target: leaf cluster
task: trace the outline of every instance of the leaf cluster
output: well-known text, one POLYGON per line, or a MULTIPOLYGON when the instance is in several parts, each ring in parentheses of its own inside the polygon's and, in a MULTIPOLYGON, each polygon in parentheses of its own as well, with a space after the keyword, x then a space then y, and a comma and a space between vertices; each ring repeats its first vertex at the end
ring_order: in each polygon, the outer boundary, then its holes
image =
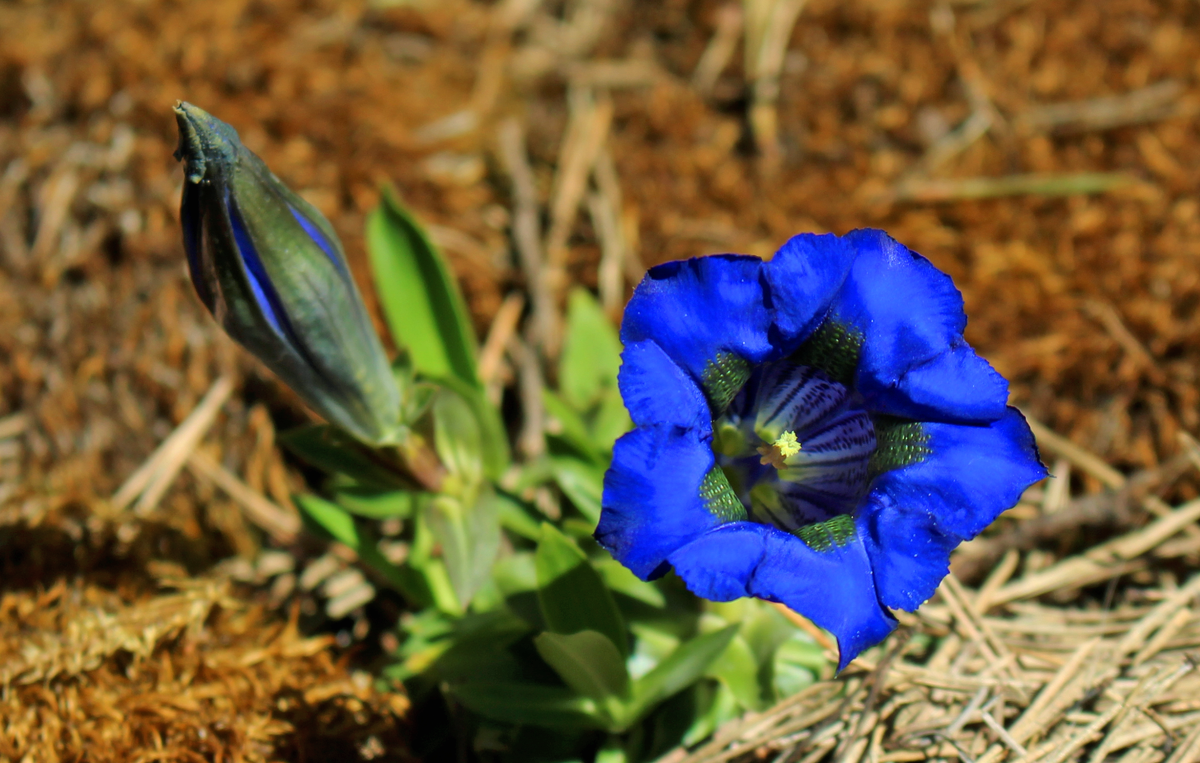
POLYGON ((329 475, 321 493, 296 498, 311 530, 354 549, 363 565, 405 598, 410 608, 400 622, 401 645, 383 679, 404 681, 421 711, 436 720, 423 730, 429 758, 442 758, 438 745, 460 749, 464 738, 479 759, 508 761, 569 760, 614 762, 647 760, 682 742, 699 742, 725 720, 802 688, 828 667, 819 648, 761 601, 700 604, 673 575, 651 583, 637 578, 598 547, 590 537, 600 515, 604 475, 615 440, 632 426, 617 387, 621 345, 610 318, 585 289, 570 293, 557 389, 542 392, 549 423, 544 457, 514 463, 505 422, 477 375, 477 343, 461 294, 439 252, 391 191, 367 221, 367 239, 376 288, 392 338, 402 350, 394 369, 404 395, 404 436, 395 447, 368 447, 330 426, 305 427, 281 438, 292 452, 329 475), (436 487, 411 477, 414 453, 433 452, 441 475, 436 487), (383 553, 380 529, 387 522, 392 529, 405 553, 383 553))

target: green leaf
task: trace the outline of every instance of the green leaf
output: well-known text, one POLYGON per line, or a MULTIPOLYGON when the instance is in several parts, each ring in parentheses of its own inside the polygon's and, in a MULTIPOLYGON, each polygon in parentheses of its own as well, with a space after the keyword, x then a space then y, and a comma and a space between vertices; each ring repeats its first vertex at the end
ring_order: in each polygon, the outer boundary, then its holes
POLYGON ((594 529, 600 518, 604 472, 602 468, 588 462, 568 456, 551 456, 550 460, 555 481, 564 494, 572 503, 589 521, 594 529))
POLYGON ((356 552, 363 564, 375 571, 409 600, 420 607, 430 606, 434 601, 434 596, 424 578, 409 567, 399 567, 391 563, 377 548, 377 540, 366 526, 338 505, 311 494, 296 495, 294 499, 306 519, 325 535, 344 544, 356 552))
POLYGON ((528 540, 537 541, 540 537, 540 521, 535 518, 535 510, 528 506, 523 502, 503 490, 496 489, 497 510, 501 526, 518 536, 528 540))
POLYGON ((520 551, 500 558, 493 568, 492 575, 503 596, 508 596, 521 592, 531 592, 536 591, 537 583, 534 555, 530 552, 520 551))
POLYGON ((450 645, 439 653, 424 672, 426 676, 440 682, 464 683, 485 675, 489 681, 502 680, 517 680, 522 676, 523 666, 512 649, 513 644, 530 633, 528 625, 514 615, 503 610, 495 610, 487 613, 466 616, 458 622, 450 639, 445 640, 450 645))
POLYGON ((622 594, 653 607, 661 608, 666 606, 666 599, 663 593, 653 583, 641 580, 622 564, 613 558, 605 558, 594 563, 595 568, 611 591, 622 594))
POLYGON ((356 484, 334 486, 333 497, 335 502, 354 515, 370 519, 407 518, 412 517, 418 497, 412 492, 400 490, 383 490, 369 486, 356 484))
POLYGON ((588 409, 597 399, 605 387, 615 387, 620 363, 621 346, 616 329, 594 297, 584 288, 576 288, 569 294, 566 331, 559 369, 559 387, 566 401, 580 411, 588 409))
POLYGON ((481 480, 483 471, 482 440, 481 428, 472 408, 460 395, 448 388, 442 388, 433 402, 434 443, 437 454, 449 472, 457 478, 463 487, 475 488, 481 480))
POLYGON ((368 217, 366 235, 376 289, 390 330, 397 344, 407 349, 418 372, 434 378, 453 376, 475 387, 479 386, 475 360, 477 342, 462 295, 443 258, 416 221, 398 200, 391 188, 384 188, 381 203, 368 217))
POLYGON ((548 630, 562 634, 570 634, 585 630, 595 630, 610 639, 623 657, 628 654, 628 642, 623 619, 602 579, 575 544, 550 524, 543 524, 541 538, 535 556, 538 584, 538 598, 548 630))
POLYGON ((426 560, 419 570, 420 574, 431 592, 433 606, 443 612, 453 615, 461 615, 465 607, 459 602, 445 565, 441 558, 432 558, 426 560))
POLYGON ((618 703, 628 697, 629 679, 623 659, 612 642, 604 635, 592 630, 585 630, 569 635, 547 632, 539 634, 534 640, 536 649, 543 659, 556 671, 566 684, 579 694, 592 698, 603 708, 615 699, 618 703))
POLYGON ((512 681, 478 681, 449 686, 451 694, 469 709, 487 718, 512 723, 554 728, 605 728, 607 721, 590 698, 579 696, 569 688, 512 681))
POLYGON ((747 642, 740 635, 733 638, 726 649, 709 667, 705 674, 721 681, 733 694, 744 709, 755 711, 763 708, 763 692, 757 677, 758 673, 758 664, 753 651, 747 642))
POLYGON ((779 646, 775 653, 772 665, 772 687, 776 696, 781 699, 796 693, 814 682, 824 668, 829 665, 822 648, 805 636, 797 634, 779 646))
POLYGON ((481 439, 481 451, 484 474, 493 481, 499 480, 509 466, 511 456, 507 436, 507 431, 499 412, 481 389, 454 377, 442 377, 438 382, 452 390, 462 398, 471 409, 478 427, 481 439))
POLYGON ((331 474, 341 474, 367 486, 388 489, 413 489, 418 486, 401 471, 399 465, 387 457, 387 452, 370 448, 334 427, 327 425, 313 425, 290 430, 279 435, 279 440, 287 449, 306 462, 331 474))
POLYGON ((611 454, 614 443, 619 437, 632 429, 633 423, 618 388, 606 389, 593 418, 591 429, 592 435, 591 439, 593 447, 600 453, 611 454))
POLYGON ((549 390, 543 390, 543 404, 549 417, 548 428, 555 437, 564 442, 566 447, 559 447, 559 451, 572 451, 582 456, 586 456, 600 463, 599 453, 594 447, 587 426, 580 414, 573 409, 560 397, 549 390))
POLYGON ((739 626, 734 624, 720 630, 697 636, 685 642, 652 670, 633 683, 633 696, 637 711, 634 715, 639 716, 650 710, 655 705, 690 685, 703 676, 710 665, 726 648, 736 633, 739 626))
POLYGON ((715 687, 707 703, 707 708, 700 714, 696 716, 692 725, 684 735, 680 742, 684 747, 689 747, 699 744, 709 737, 722 725, 740 714, 739 702, 726 685, 718 683, 715 687))
POLYGON ((466 506, 458 498, 444 495, 435 497, 426 504, 425 519, 441 547, 446 570, 460 605, 466 607, 475 593, 488 577, 500 548, 500 532, 495 495, 488 489, 480 494, 477 500, 466 506))
POLYGON ((628 759, 626 755, 625 750, 621 747, 619 738, 611 737, 604 747, 598 751, 593 763, 628 763, 628 759))

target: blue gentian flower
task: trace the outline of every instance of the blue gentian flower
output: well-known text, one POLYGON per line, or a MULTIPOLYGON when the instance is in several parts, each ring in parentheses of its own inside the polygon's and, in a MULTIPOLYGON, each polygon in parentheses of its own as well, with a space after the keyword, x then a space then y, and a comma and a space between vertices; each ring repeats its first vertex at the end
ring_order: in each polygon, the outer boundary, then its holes
POLYGON ((621 333, 625 347, 618 384, 636 428, 617 441, 604 485, 603 510, 596 533, 597 541, 642 579, 654 579, 672 568, 695 594, 721 602, 748 595, 784 604, 837 636, 841 669, 864 649, 881 641, 897 624, 890 609, 913 610, 932 595, 947 572, 950 553, 1015 503, 1024 489, 1046 475, 1023 415, 1007 404, 1008 383, 965 343, 963 301, 948 276, 880 230, 856 230, 845 236, 803 234, 790 239, 770 261, 739 255, 716 255, 660 265, 647 273, 627 307, 621 333))

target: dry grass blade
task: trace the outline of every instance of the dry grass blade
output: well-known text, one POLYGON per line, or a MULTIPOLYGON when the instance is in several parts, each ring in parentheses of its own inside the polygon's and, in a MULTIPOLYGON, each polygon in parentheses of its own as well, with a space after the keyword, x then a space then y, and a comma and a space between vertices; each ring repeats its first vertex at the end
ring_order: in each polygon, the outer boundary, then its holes
MULTIPOLYGON (((964 579, 973 579, 993 565, 1008 550, 1029 550, 1042 543, 1051 542, 1069 533, 1090 527, 1126 527, 1136 524, 1144 515, 1132 510, 1135 505, 1140 505, 1152 514, 1163 518, 1170 514, 1170 508, 1148 492, 1169 486, 1194 467, 1191 452, 1177 456, 1159 467, 1134 474, 1127 481, 1120 473, 1105 474, 1117 488, 1106 492, 1074 498, 1054 511, 1022 521, 1009 529, 991 536, 977 539, 956 552, 951 568, 964 579)), ((1066 480, 1056 473, 1051 488, 1067 489, 1066 480)), ((1193 538, 1200 535, 1200 530, 1193 525, 1185 525, 1183 531, 1193 538)), ((1054 495, 1049 488, 1046 495, 1054 495)))
POLYGON ((792 31, 808 0, 742 0, 745 11, 745 41, 746 67, 753 94, 749 112, 749 119, 760 154, 761 166, 770 174, 778 171, 781 158, 778 130, 779 121, 777 107, 780 90, 780 80, 792 31))
MULTIPOLYGON (((607 148, 603 148, 597 157, 594 169, 597 192, 589 197, 589 209, 601 246, 601 260, 597 270, 597 284, 602 306, 612 314, 620 309, 624 300, 624 277, 630 270, 630 264, 637 259, 627 235, 627 226, 623 222, 624 206, 619 177, 611 153, 607 148)), ((634 270, 640 270, 640 264, 634 264, 634 270)))
POLYGON ((243 508, 247 517, 256 525, 268 533, 275 542, 281 545, 288 545, 295 541, 302 527, 299 517, 284 510, 256 491, 201 451, 194 451, 187 457, 187 465, 194 474, 202 479, 210 481, 223 490, 243 508))
MULTIPOLYGON (((568 254, 567 242, 575 223, 578 210, 585 196, 588 180, 607 139, 612 120, 614 107, 611 98, 606 95, 594 96, 588 89, 576 88, 571 91, 571 118, 562 144, 550 207, 551 221, 545 244, 547 268, 545 276, 552 296, 556 301, 566 286, 565 268, 568 254)), ((558 339, 554 336, 554 341, 545 348, 552 355, 558 339)))
POLYGON ((716 17, 716 28, 693 72, 692 85, 700 95, 706 97, 710 95, 717 80, 734 55, 743 27, 743 12, 737 4, 730 3, 720 8, 716 17))
POLYGON ((111 499, 112 506, 119 511, 127 507, 136 499, 135 512, 140 515, 148 514, 154 508, 215 419, 216 415, 233 390, 233 379, 223 375, 215 381, 199 404, 138 470, 131 475, 111 499))
POLYGON ((29 425, 30 421, 29 416, 24 413, 16 413, 5 417, 0 418, 0 441, 16 437, 23 433, 29 425))
POLYGON ((1000 177, 948 178, 910 178, 897 185, 893 197, 896 202, 931 203, 986 199, 1023 195, 1049 197, 1101 194, 1137 185, 1140 181, 1130 174, 1117 172, 1086 172, 1062 174, 1019 174, 1000 177))
POLYGON ((1047 131, 1070 133, 1110 129, 1122 126, 1160 120, 1176 115, 1180 110, 1179 98, 1186 88, 1180 81, 1166 80, 1120 95, 1037 107, 1019 115, 1014 121, 1016 128, 1031 131, 1047 131))
POLYGON ((499 153, 502 164, 510 178, 513 202, 513 238, 531 302, 530 338, 538 344, 558 334, 560 317, 547 280, 541 240, 540 209, 535 181, 526 149, 526 135, 523 125, 515 119, 509 119, 500 125, 498 132, 499 153))
POLYGON ((1088 474, 1093 476, 1108 487, 1118 489, 1124 486, 1125 478, 1120 472, 1107 464, 1100 458, 1055 432, 1025 412, 1025 417, 1040 447, 1044 447, 1065 458, 1088 474))
POLYGON ((510 340, 516 331, 526 303, 524 297, 519 293, 512 293, 506 297, 492 322, 479 356, 479 378, 488 391, 489 397, 494 403, 498 403, 502 388, 499 377, 504 354, 510 340))

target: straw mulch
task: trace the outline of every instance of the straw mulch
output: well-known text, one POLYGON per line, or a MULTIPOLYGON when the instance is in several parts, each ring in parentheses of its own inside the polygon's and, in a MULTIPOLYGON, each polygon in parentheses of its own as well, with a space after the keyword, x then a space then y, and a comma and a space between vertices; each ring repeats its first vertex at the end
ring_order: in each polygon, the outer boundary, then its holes
MULTIPOLYGON (((965 763, 1062 763, 1069 761, 1140 763, 1190 763, 1200 758, 1200 578, 1193 563, 1177 564, 1200 553, 1200 498, 1171 509, 1151 494, 1137 497, 1114 491, 1075 498, 1035 486, 1012 512, 1040 507, 1061 518, 1060 530, 1087 515, 1083 507, 1135 499, 1158 517, 1147 525, 1057 561, 1010 548, 976 591, 963 586, 953 574, 945 580, 934 600, 912 615, 901 613, 901 628, 883 647, 857 659, 839 679, 819 682, 764 713, 748 715, 719 730, 714 739, 694 751, 678 750, 658 763, 716 763, 770 759, 776 763, 961 761, 965 763), (1058 604, 1039 603, 1035 598, 1051 594, 1058 604)), ((1114 476, 1095 456, 1048 432, 1042 432, 1042 446, 1100 479, 1114 476)), ((962 568, 989 551, 989 538, 968 544, 955 555, 952 566, 962 568)), ((1200 466, 1200 448, 1186 454, 1193 468, 1200 466)))
POLYGON ((969 763, 1099 761, 1118 760, 1128 763, 1183 763, 1200 757, 1200 675, 1195 654, 1200 645, 1200 616, 1195 607, 1200 575, 1181 588, 1148 591, 1144 602, 1127 602, 1110 609, 1072 610, 1035 604, 1014 605, 1007 617, 980 615, 989 602, 951 582, 941 589, 942 604, 925 606, 911 626, 892 639, 893 648, 876 664, 860 659, 843 680, 819 682, 765 713, 750 715, 720 730, 715 739, 691 754, 681 752, 663 759, 659 763, 717 763, 730 760, 839 761, 843 763, 942 760, 969 763), (917 644, 916 633, 942 637, 935 648, 917 644))
POLYGON ((407 698, 402 694, 377 691, 369 674, 351 672, 331 656, 332 637, 304 638, 292 623, 271 617, 232 596, 227 584, 215 579, 181 577, 176 569, 162 584, 172 590, 127 601, 107 587, 61 581, 48 590, 9 592, 0 597, 0 761, 86 761, 122 763, 137 761, 276 761, 280 760, 407 761, 407 698))

